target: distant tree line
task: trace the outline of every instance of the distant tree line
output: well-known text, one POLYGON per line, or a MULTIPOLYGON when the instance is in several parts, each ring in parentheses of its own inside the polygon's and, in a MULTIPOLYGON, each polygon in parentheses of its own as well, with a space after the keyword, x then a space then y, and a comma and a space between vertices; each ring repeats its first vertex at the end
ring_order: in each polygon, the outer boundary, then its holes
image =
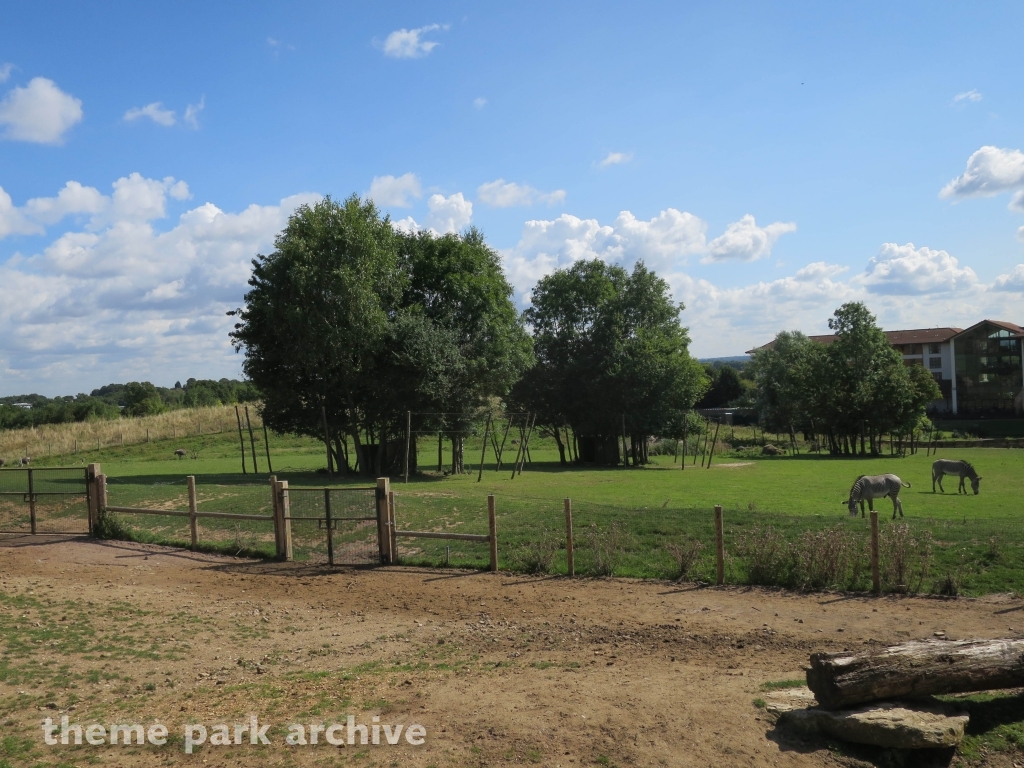
POLYGON ((183 385, 178 381, 173 388, 158 387, 149 382, 130 382, 126 384, 111 384, 95 389, 91 393, 49 398, 36 394, 0 397, 0 429, 15 429, 50 424, 116 419, 122 416, 142 416, 177 409, 259 401, 259 392, 252 383, 223 378, 219 380, 199 380, 191 378, 183 385), (32 407, 26 408, 14 404, 27 404, 32 407))
POLYGON ((942 396, 932 374, 922 366, 906 366, 866 307, 860 303, 847 303, 836 310, 828 324, 836 339, 827 345, 815 342, 798 332, 781 332, 771 346, 755 351, 749 370, 755 384, 755 405, 766 429, 787 434, 798 431, 823 437, 831 453, 881 453, 883 435, 905 436, 925 424, 927 404, 942 396))

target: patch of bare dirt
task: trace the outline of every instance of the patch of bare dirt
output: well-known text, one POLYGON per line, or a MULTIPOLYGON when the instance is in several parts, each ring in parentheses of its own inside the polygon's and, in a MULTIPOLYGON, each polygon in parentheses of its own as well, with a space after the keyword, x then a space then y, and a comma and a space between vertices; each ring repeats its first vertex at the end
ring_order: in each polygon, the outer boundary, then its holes
POLYGON ((753 703, 764 682, 800 678, 810 653, 886 645, 943 632, 950 639, 1019 635, 1024 602, 1007 597, 951 600, 792 593, 749 588, 713 588, 624 580, 590 580, 396 568, 356 570, 249 561, 135 544, 25 536, 0 540, 0 592, 30 601, 2 604, 6 626, 55 626, 51 641, 42 634, 30 659, 39 669, 64 670, 30 683, 0 679, 4 733, 29 737, 39 746, 31 762, 67 760, 126 766, 164 764, 247 765, 261 763, 430 766, 535 764, 549 766, 826 766, 867 764, 824 745, 788 740, 753 703), (179 743, 162 747, 43 747, 40 720, 66 714, 80 722, 162 722, 178 734, 186 723, 242 722, 252 713, 273 724, 343 722, 350 713, 363 723, 420 723, 428 729, 424 746, 286 746, 283 729, 272 728, 272 746, 205 747, 190 758, 179 743), (73 624, 92 638, 77 652, 59 644, 73 624))

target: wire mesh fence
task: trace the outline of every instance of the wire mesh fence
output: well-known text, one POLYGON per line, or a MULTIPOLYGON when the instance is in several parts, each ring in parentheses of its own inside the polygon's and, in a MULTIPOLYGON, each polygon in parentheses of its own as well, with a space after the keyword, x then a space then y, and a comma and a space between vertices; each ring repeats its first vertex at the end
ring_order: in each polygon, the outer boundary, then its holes
POLYGON ((332 560, 335 565, 367 565, 380 563, 376 505, 376 488, 317 488, 289 487, 289 496, 293 558, 298 561, 318 563, 326 563, 332 560))
MULTIPOLYGON (((197 477, 196 487, 197 511, 261 516, 261 519, 245 519, 200 517, 197 521, 197 536, 202 548, 234 554, 243 554, 272 557, 276 551, 273 515, 273 496, 269 481, 258 484, 237 475, 207 475, 197 477)), ((187 477, 148 477, 107 478, 107 503, 108 507, 144 509, 152 513, 116 512, 109 522, 116 526, 115 533, 137 541, 187 547, 191 542, 187 477)))
MULTIPOLYGON (((800 589, 834 589, 867 590, 872 589, 870 520, 845 514, 789 515, 765 512, 752 508, 723 510, 725 583, 774 585, 800 589)), ((1024 522, 1016 519, 979 518, 943 519, 906 517, 893 520, 884 511, 879 514, 879 571, 882 591, 935 593, 950 595, 1024 590, 1024 522)), ((630 508, 575 500, 571 502, 574 574, 584 576, 615 576, 715 582, 717 571, 713 508, 630 508)), ((500 568, 531 573, 567 574, 569 570, 567 524, 563 499, 497 497, 496 502, 500 568)), ((396 493, 397 526, 427 531, 487 534, 486 497, 471 500, 443 494, 396 493)), ((487 546, 472 542, 419 540, 399 541, 398 556, 403 563, 483 568, 488 562, 487 546)))
POLYGON ((17 468, 0 470, 0 532, 19 533, 47 533, 80 534, 88 533, 89 526, 86 470, 81 467, 64 468, 17 468))

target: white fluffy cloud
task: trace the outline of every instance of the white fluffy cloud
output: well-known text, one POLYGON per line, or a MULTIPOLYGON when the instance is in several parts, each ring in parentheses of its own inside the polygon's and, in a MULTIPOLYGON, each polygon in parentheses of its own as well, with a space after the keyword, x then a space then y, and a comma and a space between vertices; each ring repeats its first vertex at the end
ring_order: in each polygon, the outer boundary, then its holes
POLYGON ((601 167, 607 167, 613 165, 627 163, 631 161, 633 157, 632 153, 614 152, 610 152, 597 164, 601 167))
POLYGON ((411 207, 410 198, 420 198, 422 194, 420 182, 417 176, 411 172, 398 177, 387 175, 373 178, 368 195, 379 206, 402 207, 411 207))
POLYGON ((237 375, 238 361, 228 342, 229 319, 223 313, 241 304, 250 272, 250 261, 258 252, 266 252, 296 206, 319 199, 312 193, 291 197, 269 206, 252 205, 239 213, 224 212, 210 202, 187 211, 166 231, 158 231, 152 221, 166 214, 166 197, 187 197, 187 186, 182 181, 149 179, 133 174, 114 183, 114 193, 99 206, 89 187, 70 183, 47 203, 33 206, 39 217, 53 219, 62 210, 91 213, 98 206, 106 224, 63 232, 38 253, 25 257, 15 256, 0 265, 0 283, 5 286, 5 301, 0 304, 0 327, 17 328, 19 333, 0 336, 0 364, 7 382, 30 381, 54 393, 79 391, 109 380, 144 377, 163 383, 189 375, 237 375))
POLYGON ((146 117, 155 123, 166 127, 173 126, 176 122, 176 115, 174 111, 164 108, 161 102, 154 102, 142 107, 134 107, 127 110, 124 115, 124 121, 133 122, 146 117))
POLYGON ((482 97, 478 97, 473 100, 473 104, 475 108, 479 110, 484 108, 488 102, 487 98, 482 97))
POLYGON ((10 195, 0 186, 0 240, 10 235, 25 234, 37 234, 43 231, 39 225, 34 223, 26 217, 24 210, 14 205, 10 195))
POLYGON ((746 214, 738 221, 729 225, 725 233, 708 243, 708 253, 702 261, 709 262, 733 260, 750 261, 769 256, 773 245, 781 235, 797 230, 796 223, 787 223, 777 222, 764 227, 757 226, 755 219, 752 215, 746 214))
POLYGON ((428 55, 439 43, 435 41, 423 39, 426 34, 443 29, 448 29, 448 25, 432 24, 420 28, 395 30, 389 34, 382 45, 382 49, 385 55, 394 58, 420 58, 428 55))
POLYGON ((110 200, 93 187, 84 186, 75 181, 68 181, 55 197, 29 199, 24 208, 27 217, 44 225, 53 225, 69 215, 82 214, 98 214, 109 208, 110 200))
POLYGON ((80 100, 64 92, 51 80, 41 77, 32 78, 27 87, 16 87, 9 91, 0 103, 0 126, 4 126, 3 138, 45 144, 61 144, 67 131, 82 119, 83 112, 80 100))
POLYGON ((948 183, 940 192, 941 198, 980 196, 990 196, 1014 190, 1024 185, 1024 153, 1019 150, 1002 149, 992 146, 983 146, 972 154, 968 160, 965 172, 948 183))
POLYGON ((447 197, 440 194, 431 195, 427 202, 428 212, 424 225, 420 225, 411 216, 396 222, 395 227, 401 231, 410 232, 429 231, 435 234, 444 234, 461 231, 471 223, 473 206, 471 201, 467 201, 462 193, 456 193, 447 197))
MULTIPOLYGON (((999 275, 996 280, 992 290, 1024 293, 1024 264, 1017 264, 1010 273, 999 275)), ((1019 322, 1019 316, 1014 320, 1019 322)))
POLYGON ((521 206, 530 206, 536 203, 554 205, 564 202, 566 195, 565 190, 555 190, 549 193, 545 193, 527 185, 522 185, 499 178, 493 181, 482 184, 477 191, 480 200, 490 206, 499 208, 521 206))
POLYGON ((9 63, 5 63, 0 66, 0 83, 6 82, 9 78, 14 68, 13 64, 9 63))
POLYGON ((918 294, 934 294, 946 292, 970 290, 978 285, 977 275, 970 267, 961 268, 957 259, 944 250, 933 250, 927 247, 916 248, 912 243, 900 246, 894 243, 886 243, 881 246, 879 253, 869 260, 863 282, 870 292, 895 295, 918 294))

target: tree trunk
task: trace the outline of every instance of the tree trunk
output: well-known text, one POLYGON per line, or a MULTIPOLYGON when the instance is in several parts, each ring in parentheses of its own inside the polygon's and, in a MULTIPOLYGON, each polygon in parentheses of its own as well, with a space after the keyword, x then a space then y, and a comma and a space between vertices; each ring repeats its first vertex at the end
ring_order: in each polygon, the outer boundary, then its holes
POLYGON ((560 464, 563 466, 567 465, 565 446, 562 441, 558 426, 554 427, 552 431, 559 452, 560 464))
POLYGON ((807 683, 822 708, 831 709, 851 707, 872 701, 1017 687, 1024 686, 1024 640, 1003 639, 974 641, 916 641, 878 651, 857 654, 839 653, 816 653, 811 655, 807 683))

